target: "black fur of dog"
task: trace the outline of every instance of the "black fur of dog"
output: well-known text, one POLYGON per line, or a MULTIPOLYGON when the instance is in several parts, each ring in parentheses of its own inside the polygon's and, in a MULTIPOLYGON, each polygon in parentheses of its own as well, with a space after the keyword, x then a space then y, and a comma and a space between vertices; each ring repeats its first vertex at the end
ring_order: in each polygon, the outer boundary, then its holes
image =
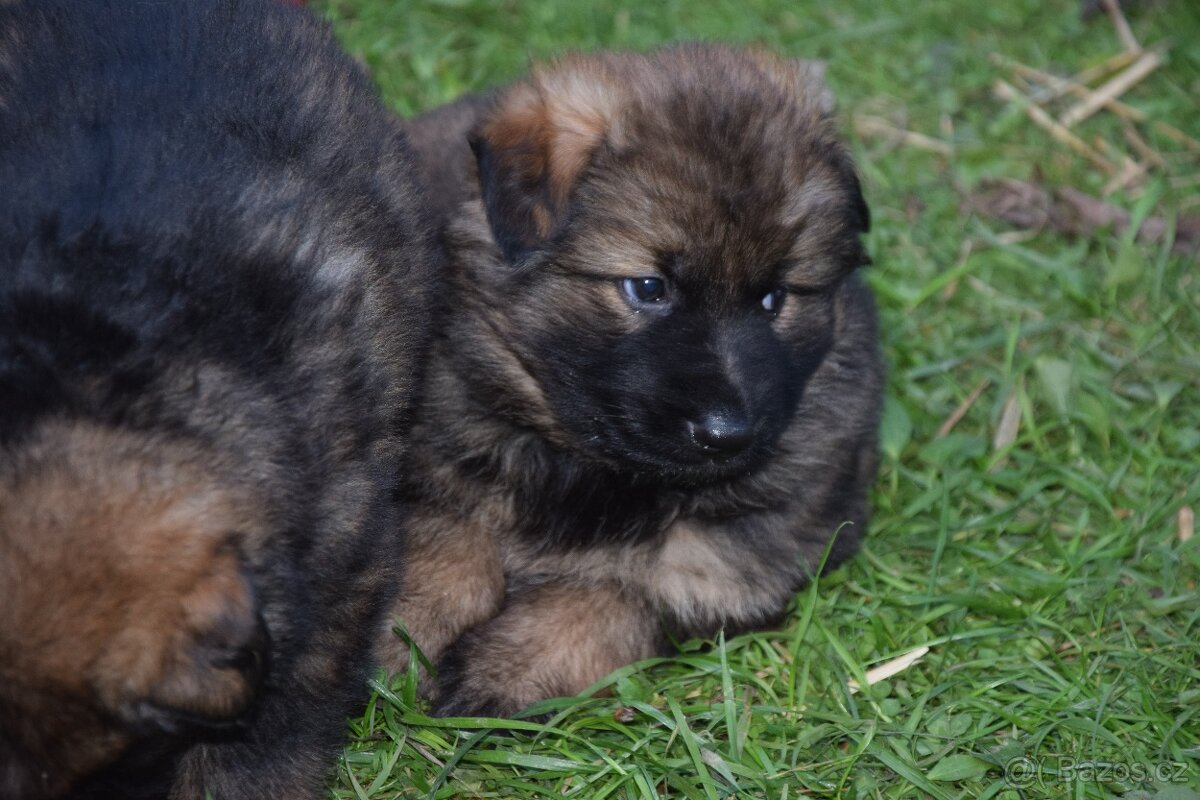
POLYGON ((165 2, 32 0, 0 4, 0 630, 0 797, 305 798, 319 796, 346 720, 362 697, 382 612, 395 596, 401 539, 396 487, 441 267, 413 184, 406 137, 355 63, 340 51, 326 25, 305 10, 250 0, 165 2))

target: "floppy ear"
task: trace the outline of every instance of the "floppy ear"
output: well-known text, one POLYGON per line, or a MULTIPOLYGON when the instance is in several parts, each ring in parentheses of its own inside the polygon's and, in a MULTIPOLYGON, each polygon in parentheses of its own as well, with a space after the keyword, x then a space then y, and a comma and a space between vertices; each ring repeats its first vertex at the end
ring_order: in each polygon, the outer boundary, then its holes
POLYGON ((482 197, 495 239, 507 259, 514 262, 546 241, 558 230, 566 216, 571 194, 602 140, 611 133, 620 94, 600 68, 577 62, 513 87, 502 95, 493 110, 475 130, 469 140, 475 155, 482 197))

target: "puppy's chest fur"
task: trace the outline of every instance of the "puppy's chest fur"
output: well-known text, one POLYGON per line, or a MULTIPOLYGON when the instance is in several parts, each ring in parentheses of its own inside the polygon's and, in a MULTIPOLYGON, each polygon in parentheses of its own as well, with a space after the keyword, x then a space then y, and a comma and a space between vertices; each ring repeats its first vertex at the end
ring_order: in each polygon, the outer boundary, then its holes
POLYGON ((412 474, 436 477, 409 485, 415 501, 429 512, 414 520, 411 536, 434 545, 448 530, 486 530, 502 568, 509 594, 544 582, 564 580, 580 586, 616 585, 655 606, 682 635, 718 624, 736 627, 758 624, 775 614, 779 599, 807 576, 806 554, 795 540, 771 533, 769 517, 785 505, 752 480, 740 481, 739 493, 729 484, 690 490, 658 486, 632 476, 613 473, 560 452, 542 438, 476 406, 465 383, 445 374, 438 379, 441 409, 418 424, 414 446, 424 464, 412 474), (737 504, 723 495, 741 498, 737 504))

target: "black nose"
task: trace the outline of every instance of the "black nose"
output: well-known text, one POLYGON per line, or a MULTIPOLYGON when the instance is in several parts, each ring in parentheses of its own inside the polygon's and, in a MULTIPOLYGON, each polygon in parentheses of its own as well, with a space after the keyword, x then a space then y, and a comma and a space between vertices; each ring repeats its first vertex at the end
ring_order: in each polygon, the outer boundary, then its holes
POLYGON ((707 414, 699 422, 687 421, 688 433, 693 440, 706 454, 719 459, 728 459, 746 450, 752 442, 754 437, 751 421, 739 413, 718 413, 707 414))

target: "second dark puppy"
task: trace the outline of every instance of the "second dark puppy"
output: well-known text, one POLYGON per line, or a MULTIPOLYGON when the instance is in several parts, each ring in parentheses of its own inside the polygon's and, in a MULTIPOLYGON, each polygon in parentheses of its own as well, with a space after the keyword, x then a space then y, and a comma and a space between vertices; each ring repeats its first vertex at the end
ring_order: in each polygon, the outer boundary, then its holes
POLYGON ((361 71, 315 14, 268 0, 196 0, 184 3, 113 0, 38 0, 0 4, 0 799, 300 800, 321 796, 348 717, 362 700, 383 612, 395 596, 402 541, 394 493, 442 269, 422 217, 404 134, 361 71))
MULTIPOLYGON (((836 532, 829 564, 852 554, 867 517, 866 491, 874 476, 882 376, 872 298, 855 270, 868 260, 859 239, 870 223, 855 172, 829 120, 829 95, 814 64, 711 45, 691 45, 646 55, 606 54, 568 58, 493 96, 471 97, 415 120, 410 133, 445 227, 454 283, 445 334, 436 346, 428 392, 414 431, 414 460, 405 489, 414 507, 406 594, 393 613, 438 665, 441 713, 507 715, 545 697, 580 691, 615 667, 664 651, 670 638, 764 625, 779 615, 796 589, 811 577, 836 532)), ((404 667, 405 649, 393 640, 393 667, 404 667)))

